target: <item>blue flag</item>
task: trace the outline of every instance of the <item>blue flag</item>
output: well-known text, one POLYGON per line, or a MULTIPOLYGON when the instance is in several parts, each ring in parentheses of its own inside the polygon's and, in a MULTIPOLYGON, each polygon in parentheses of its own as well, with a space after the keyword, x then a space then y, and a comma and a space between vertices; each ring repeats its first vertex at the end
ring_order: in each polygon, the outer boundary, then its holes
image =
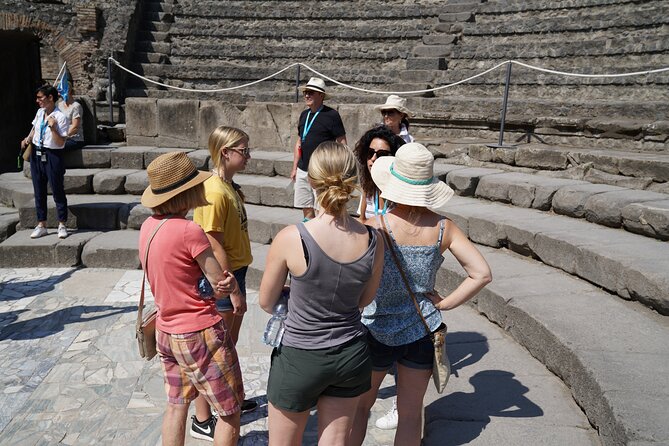
POLYGON ((56 88, 63 99, 66 103, 69 97, 69 79, 67 70, 65 70, 56 88))

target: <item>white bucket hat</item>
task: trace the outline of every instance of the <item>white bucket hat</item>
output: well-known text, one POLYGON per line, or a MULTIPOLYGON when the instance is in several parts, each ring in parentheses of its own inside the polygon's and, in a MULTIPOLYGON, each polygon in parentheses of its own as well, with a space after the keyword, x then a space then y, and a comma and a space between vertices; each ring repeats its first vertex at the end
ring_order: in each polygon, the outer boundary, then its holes
POLYGON ((386 156, 377 159, 372 166, 371 175, 374 182, 381 191, 381 197, 392 202, 405 205, 425 207, 438 214, 445 215, 446 211, 446 203, 452 198, 454 191, 446 184, 435 177, 433 169, 434 157, 421 143, 409 143, 400 147, 394 156, 386 156))
POLYGON ((402 113, 406 114, 409 117, 411 117, 411 112, 406 106, 407 99, 401 97, 397 95, 390 95, 386 100, 385 104, 381 105, 375 106, 375 110, 379 111, 395 109, 402 113))
POLYGON ((309 90, 316 91, 325 94, 324 100, 331 96, 326 93, 325 86, 325 82, 321 79, 316 77, 312 77, 305 86, 302 87, 302 91, 309 90))

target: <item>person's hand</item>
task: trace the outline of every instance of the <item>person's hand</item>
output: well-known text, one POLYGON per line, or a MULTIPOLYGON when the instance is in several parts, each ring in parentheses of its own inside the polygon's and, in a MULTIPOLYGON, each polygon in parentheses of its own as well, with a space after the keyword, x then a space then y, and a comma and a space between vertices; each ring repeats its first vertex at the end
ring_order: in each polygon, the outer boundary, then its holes
POLYGON ((241 316, 247 311, 247 307, 246 298, 241 292, 238 287, 235 291, 230 294, 230 298, 233 308, 233 314, 237 316, 241 316))
POLYGON ((295 168, 293 168, 290 175, 290 178, 292 182, 295 182, 296 178, 297 169, 295 168))
POLYGON ((27 138, 26 138, 22 140, 21 141, 20 146, 22 150, 25 150, 29 142, 27 138))
POLYGON ((216 292, 226 295, 228 295, 234 291, 238 286, 236 281, 233 275, 225 270, 224 275, 225 278, 217 283, 215 287, 216 292))
POLYGON ((56 120, 53 116, 51 116, 47 119, 47 123, 49 127, 50 128, 51 128, 56 125, 57 121, 56 120))
POLYGON ((431 291, 433 292, 429 292, 425 293, 426 297, 431 301, 438 310, 440 310, 439 305, 443 300, 443 299, 438 293, 436 290, 431 291))

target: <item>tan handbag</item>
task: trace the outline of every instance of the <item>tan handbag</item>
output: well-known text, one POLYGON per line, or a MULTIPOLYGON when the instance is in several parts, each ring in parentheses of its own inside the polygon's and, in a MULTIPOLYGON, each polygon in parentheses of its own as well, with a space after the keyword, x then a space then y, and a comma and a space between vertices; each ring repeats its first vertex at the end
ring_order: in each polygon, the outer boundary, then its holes
POLYGON ((156 328, 157 310, 155 307, 145 316, 143 317, 145 290, 146 272, 148 265, 148 255, 150 244, 158 230, 171 216, 167 216, 162 220, 154 230, 148 240, 145 252, 143 273, 136 325, 136 337, 138 344, 139 353, 141 357, 149 361, 155 357, 157 353, 155 332, 156 328))
POLYGON ((22 155, 21 155, 24 161, 29 161, 33 148, 33 147, 32 143, 28 143, 28 144, 25 149, 22 153, 22 155))
POLYGON ((382 229, 381 233, 383 234, 387 249, 391 252, 393 258, 397 266, 403 281, 412 299, 416 309, 432 341, 434 348, 434 352, 433 371, 432 376, 437 392, 441 394, 444 390, 450 377, 451 371, 450 361, 447 356, 445 338, 447 331, 447 326, 443 323, 432 333, 421 311, 417 300, 410 286, 394 248, 394 244, 387 231, 383 217, 380 218, 382 229))

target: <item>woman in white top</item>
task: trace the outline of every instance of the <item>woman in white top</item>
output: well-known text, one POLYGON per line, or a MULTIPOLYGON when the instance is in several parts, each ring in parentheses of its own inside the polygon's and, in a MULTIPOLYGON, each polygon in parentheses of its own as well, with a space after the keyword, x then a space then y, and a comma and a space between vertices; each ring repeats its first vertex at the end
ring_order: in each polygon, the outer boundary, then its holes
POLYGON ((70 124, 67 131, 65 146, 65 149, 78 149, 84 147, 83 126, 83 109, 80 103, 74 100, 74 89, 72 84, 70 82, 69 89, 69 94, 66 101, 62 101, 59 105, 59 107, 66 116, 70 124))
POLYGON ((386 99, 386 103, 375 107, 375 109, 381 112, 383 124, 390 128, 393 132, 395 134, 399 136, 407 143, 414 142, 414 138, 409 132, 409 118, 411 117, 411 113, 406 106, 406 99, 396 95, 391 95, 386 99))

